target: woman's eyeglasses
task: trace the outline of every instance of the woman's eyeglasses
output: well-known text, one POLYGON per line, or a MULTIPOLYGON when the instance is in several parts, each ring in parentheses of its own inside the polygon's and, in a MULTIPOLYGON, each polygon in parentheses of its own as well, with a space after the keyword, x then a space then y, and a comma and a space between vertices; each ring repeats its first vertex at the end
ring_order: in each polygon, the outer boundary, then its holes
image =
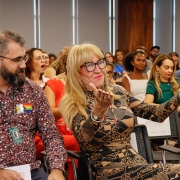
POLYGON ((45 61, 49 60, 49 57, 47 56, 42 55, 44 56, 38 56, 34 58, 35 60, 40 61, 44 60, 45 61))
POLYGON ((45 60, 49 60, 49 56, 42 55, 44 56, 41 57, 45 60))
POLYGON ((81 67, 85 66, 88 72, 93 72, 95 70, 96 66, 97 65, 100 69, 104 69, 106 66, 106 62, 105 58, 99 60, 95 63, 93 62, 89 62, 83 63, 85 64, 81 66, 81 67))

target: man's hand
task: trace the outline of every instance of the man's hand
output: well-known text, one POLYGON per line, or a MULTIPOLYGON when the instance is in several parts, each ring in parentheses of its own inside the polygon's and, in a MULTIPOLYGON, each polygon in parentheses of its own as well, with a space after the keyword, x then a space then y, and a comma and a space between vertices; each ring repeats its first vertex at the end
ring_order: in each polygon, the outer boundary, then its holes
POLYGON ((0 169, 0 180, 24 180, 18 172, 12 170, 0 169))
POLYGON ((63 173, 63 171, 59 169, 53 169, 48 177, 48 180, 65 180, 63 173))

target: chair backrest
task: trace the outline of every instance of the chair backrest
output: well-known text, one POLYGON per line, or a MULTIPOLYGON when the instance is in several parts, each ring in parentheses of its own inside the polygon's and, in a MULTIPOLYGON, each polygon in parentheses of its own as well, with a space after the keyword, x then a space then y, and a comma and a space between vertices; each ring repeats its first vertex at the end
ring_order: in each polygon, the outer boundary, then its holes
POLYGON ((178 111, 177 110, 173 112, 170 116, 170 121, 171 135, 173 137, 177 137, 178 143, 178 147, 180 147, 180 121, 178 111))
POLYGON ((136 140, 138 152, 148 163, 153 163, 153 157, 151 149, 151 147, 148 135, 146 126, 144 125, 135 125, 134 129, 136 140))

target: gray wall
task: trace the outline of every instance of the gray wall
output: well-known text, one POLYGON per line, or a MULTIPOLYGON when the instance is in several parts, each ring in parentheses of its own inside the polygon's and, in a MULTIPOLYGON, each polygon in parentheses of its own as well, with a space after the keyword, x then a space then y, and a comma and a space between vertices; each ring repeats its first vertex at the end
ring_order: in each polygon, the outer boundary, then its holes
POLYGON ((41 48, 49 52, 54 53, 59 53, 63 46, 67 46, 72 45, 72 1, 70 0, 41 0, 40 3, 40 34, 41 48))
MULTIPOLYGON (((76 30, 75 37, 75 43, 82 43, 88 41, 97 45, 105 52, 110 51, 109 44, 109 0, 93 0, 89 1, 85 0, 74 0, 77 4, 76 13, 76 17, 73 17, 72 10, 73 0, 41 0, 40 3, 40 47, 49 53, 51 52, 58 55, 62 47, 73 44, 73 18, 77 18, 75 22, 76 30)), ((8 29, 16 31, 24 36, 28 43, 26 48, 28 49, 35 46, 35 41, 34 37, 35 33, 34 20, 34 4, 35 0, 0 0, 0 30, 8 29)), ((172 0, 154 0, 155 8, 155 32, 154 30, 155 38, 154 45, 159 45, 161 48, 160 53, 168 53, 173 51, 173 29, 172 25, 173 21, 173 15, 172 0)), ((173 0, 176 2, 175 37, 175 51, 180 54, 180 10, 179 12, 180 4, 180 0, 173 0)), ((114 36, 115 46, 113 52, 118 46, 117 38, 118 34, 117 14, 118 16, 118 0, 115 0, 115 32, 114 36)))
POLYGON ((110 1, 104 0, 96 0, 92 1, 82 0, 78 0, 78 24, 79 34, 78 32, 79 38, 79 43, 82 43, 88 41, 92 42, 97 45, 104 51, 108 51, 109 45, 109 34, 108 36, 109 30, 109 19, 108 2, 110 1))
POLYGON ((20 0, 16 1, 12 0, 0 0, 0 30, 4 30, 7 29, 15 31, 24 36, 27 41, 27 48, 33 47, 34 45, 34 23, 33 0, 20 0))
MULTIPOLYGON (((28 43, 26 49, 37 46, 41 48, 49 53, 54 53, 58 55, 61 49, 65 46, 72 45, 73 43, 73 17, 72 11, 73 1, 75 1, 77 5, 76 14, 76 20, 75 24, 77 31, 74 38, 77 40, 74 43, 82 43, 88 41, 93 43, 97 45, 105 52, 109 51, 109 14, 108 10, 109 6, 109 0, 92 0, 90 1, 84 0, 21 0, 0 0, 0 30, 9 29, 15 31, 24 36, 28 43), (34 2, 37 1, 40 3, 40 17, 38 17, 40 20, 40 42, 36 44, 37 40, 34 39, 35 34, 36 30, 34 25, 34 21, 36 17, 34 16, 34 2)), ((119 43, 115 42, 116 46, 119 43)))
POLYGON ((180 6, 180 0, 174 0, 176 7, 174 11, 173 6, 173 0, 154 0, 155 3, 154 4, 155 17, 154 21, 155 25, 155 32, 154 30, 155 40, 154 45, 159 45, 161 49, 160 48, 160 53, 165 53, 169 54, 170 52, 175 51, 180 55, 180 11, 179 12, 180 6), (174 35, 173 26, 173 15, 175 12, 175 33, 174 35), (173 36, 175 36, 175 41, 173 40, 173 36), (173 45, 174 43, 174 47, 173 49, 173 45))
POLYGON ((175 50, 180 56, 180 1, 178 0, 176 0, 176 17, 175 24, 176 22, 175 35, 176 35, 175 38, 175 50))

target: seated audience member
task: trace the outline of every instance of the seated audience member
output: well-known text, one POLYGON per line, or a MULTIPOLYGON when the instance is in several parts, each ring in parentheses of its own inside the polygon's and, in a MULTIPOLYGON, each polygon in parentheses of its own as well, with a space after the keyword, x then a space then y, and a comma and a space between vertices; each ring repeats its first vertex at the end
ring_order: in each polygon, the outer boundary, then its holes
POLYGON ((106 52, 105 55, 105 59, 108 61, 113 63, 114 65, 114 57, 112 53, 110 52, 106 52))
POLYGON ((52 64, 57 58, 57 56, 55 54, 51 53, 49 53, 48 57, 49 55, 49 64, 52 64))
POLYGON ((120 64, 121 66, 122 68, 123 66, 123 59, 124 55, 123 51, 122 51, 118 49, 115 51, 114 60, 115 65, 116 64, 120 64))
POLYGON ((152 63, 149 70, 147 71, 148 79, 149 79, 151 71, 151 66, 152 68, 153 63, 157 56, 161 55, 159 54, 158 54, 155 56, 154 57, 152 61, 152 63))
MULTIPOLYGON (((56 79, 52 79, 48 81, 47 80, 44 90, 50 106, 51 107, 51 111, 53 114, 55 118, 56 126, 59 131, 59 133, 63 136, 64 140, 64 145, 67 150, 70 150, 79 151, 79 147, 77 142, 73 135, 71 130, 67 128, 67 127, 63 119, 62 118, 61 114, 58 109, 58 105, 60 100, 64 94, 64 83, 60 80, 56 79)), ((40 138, 37 133, 35 140, 37 152, 36 151, 38 159, 42 159, 40 152, 44 150, 44 146, 41 139, 40 138)), ((74 176, 73 172, 72 163, 70 159, 70 158, 67 159, 68 175, 68 180, 74 180, 74 176)), ((64 56, 61 58, 65 65, 66 63, 67 57, 69 52, 67 51, 62 54, 60 54, 64 56)))
POLYGON ((170 52, 172 53, 169 53, 169 55, 173 60, 175 65, 176 71, 180 69, 179 64, 179 57, 178 53, 174 52, 170 52))
POLYGON ((90 160, 92 167, 92 174, 95 179, 167 179, 180 177, 180 164, 150 164, 134 150, 130 144, 130 135, 134 127, 134 116, 137 116, 158 122, 163 122, 167 116, 175 110, 179 106, 180 102, 179 93, 165 103, 158 106, 146 103, 135 98, 121 86, 115 85, 109 85, 105 70, 106 62, 101 51, 97 46, 90 44, 83 44, 81 45, 74 45, 68 55, 67 64, 67 76, 65 88, 65 95, 62 97, 60 105, 60 111, 63 117, 66 122, 67 126, 71 128, 77 140, 81 150, 90 160))
POLYGON ((150 50, 148 59, 151 61, 153 61, 153 58, 159 53, 160 47, 158 46, 152 46, 150 50))
POLYGON ((45 82, 49 80, 49 79, 43 76, 43 74, 46 68, 45 63, 47 59, 44 59, 44 56, 42 50, 38 48, 32 48, 28 50, 27 49, 26 54, 28 54, 28 59, 25 70, 26 76, 29 79, 37 84, 41 87, 43 88, 45 86, 45 82))
POLYGON ((49 60, 49 56, 47 52, 43 51, 43 58, 45 61, 45 69, 50 65, 49 60))
POLYGON ((176 75, 174 76, 180 78, 180 70, 177 70, 174 75, 176 75))
MULTIPOLYGON (((145 68, 144 71, 146 74, 148 71, 148 69, 149 71, 152 63, 150 60, 146 59, 146 61, 147 63, 145 68)), ((138 46, 136 49, 136 51, 142 51, 145 55, 146 57, 146 48, 143 46, 138 46)))
MULTIPOLYGON (((105 54, 106 61, 113 62, 111 63, 115 64, 114 57, 112 53, 108 52, 105 54)), ((124 69, 119 65, 117 64, 115 68, 114 67, 114 72, 117 72, 122 74, 122 75, 126 73, 124 69)))
POLYGON ((66 72, 67 74, 66 69, 66 63, 68 54, 72 47, 73 46, 68 46, 70 47, 65 47, 61 50, 60 57, 61 60, 60 63, 61 61, 62 73, 61 73, 55 77, 57 78, 55 79, 58 79, 65 83, 66 77, 66 72))
POLYGON ((110 84, 120 84, 122 80, 122 75, 120 73, 116 72, 114 72, 114 66, 112 62, 106 61, 106 68, 105 68, 107 73, 107 77, 109 81, 110 84))
POLYGON ((122 63, 123 59, 123 52, 119 50, 116 50, 114 58, 114 63, 115 67, 114 68, 114 72, 118 72, 122 74, 123 75, 127 74, 127 73, 124 68, 123 65, 123 61, 122 63))
POLYGON ((145 54, 141 51, 134 51, 136 52, 129 53, 125 56, 124 61, 123 61, 125 69, 130 73, 126 75, 122 78, 122 86, 136 98, 143 101, 145 97, 148 78, 147 74, 143 72, 145 67, 146 67, 146 61, 145 54))
MULTIPOLYGON (((171 57, 165 54, 160 54, 155 58, 153 63, 152 66, 150 74, 149 81, 147 85, 145 100, 145 102, 150 103, 162 104, 163 103, 170 99, 176 94, 178 93, 180 79, 176 79, 174 76, 175 70, 175 64, 171 57)), ((158 150, 158 146, 163 145, 164 143, 164 138, 160 139, 153 139, 152 141, 154 145, 153 144, 153 148, 154 150, 158 150)))
POLYGON ((61 51, 57 60, 55 61, 45 70, 44 75, 45 77, 50 79, 55 78, 56 78, 56 76, 60 74, 65 72, 64 64, 62 62, 63 57, 64 53, 66 57, 67 52, 69 52, 69 51, 71 47, 72 46, 66 46, 68 47, 64 47, 61 51))
POLYGON ((62 136, 58 133, 53 116, 51 112, 46 98, 41 88, 37 85, 26 78, 24 71, 28 57, 25 53, 25 39, 18 34, 7 30, 0 32, 0 63, 1 61, 0 70, 0 85, 1 101, 0 112, 1 116, 0 131, 0 135, 1 139, 0 144, 0 179, 5 180, 25 180, 19 173, 13 170, 8 170, 3 168, 26 164, 30 164, 31 174, 31 180, 44 180, 48 178, 48 180, 65 180, 63 173, 67 155, 64 145, 62 136), (37 129, 44 142, 47 153, 47 159, 50 169, 50 176, 45 172, 39 160, 36 160, 36 152, 34 138, 37 129), (14 133, 17 132, 18 136, 16 139, 14 133))

